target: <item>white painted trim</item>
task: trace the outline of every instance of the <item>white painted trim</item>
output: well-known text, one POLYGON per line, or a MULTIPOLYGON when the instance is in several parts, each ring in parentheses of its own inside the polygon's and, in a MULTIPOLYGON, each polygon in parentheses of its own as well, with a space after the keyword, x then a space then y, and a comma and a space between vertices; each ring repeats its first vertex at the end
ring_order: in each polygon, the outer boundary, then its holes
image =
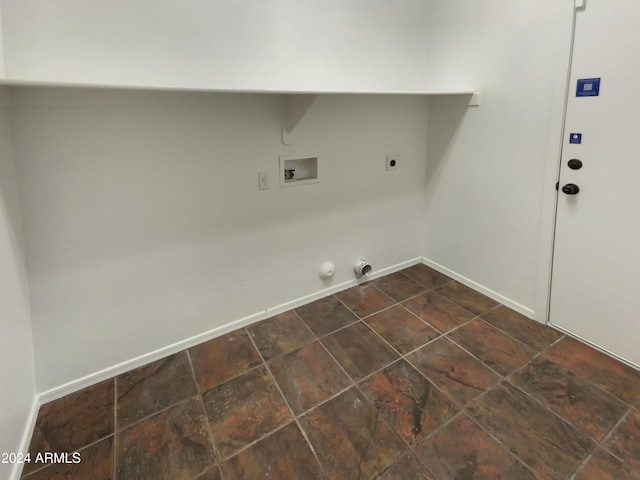
POLYGON ((39 403, 43 404, 57 399, 118 375, 194 346, 238 329, 301 306, 327 296, 352 287, 364 282, 372 280, 420 263, 422 259, 418 257, 374 272, 363 279, 353 279, 321 290, 316 292, 253 314, 159 349, 104 369, 43 392, 38 395, 39 403))
POLYGON ((422 257, 422 263, 432 268, 485 295, 514 310, 531 319, 533 319, 535 315, 533 310, 518 303, 482 285, 459 274, 443 266, 424 257, 422 257))
MULTIPOLYGON (((42 403, 39 395, 35 395, 23 433, 19 446, 18 452, 27 453, 30 445, 32 436, 36 423, 38 413, 42 403)), ((19 480, 23 469, 23 464, 14 464, 9 476, 9 480, 19 480)))

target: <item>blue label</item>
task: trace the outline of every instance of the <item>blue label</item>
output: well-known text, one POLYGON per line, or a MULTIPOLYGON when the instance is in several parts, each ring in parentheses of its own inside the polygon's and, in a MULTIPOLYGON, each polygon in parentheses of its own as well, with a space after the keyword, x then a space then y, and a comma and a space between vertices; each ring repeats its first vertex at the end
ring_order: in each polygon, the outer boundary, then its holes
POLYGON ((570 133, 570 143, 573 144, 581 144, 582 133, 570 133))
POLYGON ((598 96, 599 94, 600 82, 601 78, 591 78, 587 79, 578 79, 577 82, 576 97, 583 97, 598 96))

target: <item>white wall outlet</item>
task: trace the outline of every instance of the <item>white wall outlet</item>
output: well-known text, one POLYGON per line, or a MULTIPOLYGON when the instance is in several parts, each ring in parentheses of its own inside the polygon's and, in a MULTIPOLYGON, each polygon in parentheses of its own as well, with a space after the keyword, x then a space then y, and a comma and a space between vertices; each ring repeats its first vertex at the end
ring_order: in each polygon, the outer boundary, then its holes
POLYGON ((397 154, 394 155, 388 155, 386 159, 386 168, 388 171, 393 170, 397 170, 399 166, 401 156, 397 154))
POLYGON ((259 175, 259 189, 262 190, 270 189, 270 176, 269 172, 260 172, 259 175))

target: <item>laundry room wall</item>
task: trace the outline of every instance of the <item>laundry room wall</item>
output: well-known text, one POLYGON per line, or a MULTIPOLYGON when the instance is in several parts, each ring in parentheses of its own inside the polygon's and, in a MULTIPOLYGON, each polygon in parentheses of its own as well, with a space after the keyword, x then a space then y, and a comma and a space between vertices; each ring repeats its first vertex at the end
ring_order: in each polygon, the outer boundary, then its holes
POLYGON ((15 88, 13 97, 12 120, 30 280, 38 390, 45 391, 136 359, 153 352, 168 353, 172 346, 202 333, 212 335, 235 327, 234 322, 256 314, 268 315, 269 310, 355 279, 351 265, 360 255, 368 258, 376 272, 421 257, 423 200, 426 178, 428 100, 418 96, 321 96, 294 130, 288 146, 281 143, 282 95, 190 93, 67 89, 15 88), (280 189, 279 155, 312 154, 319 156, 319 183, 280 189), (336 262, 336 274, 331 283, 320 281, 318 266, 327 259, 336 262), (258 172, 270 172, 271 189, 258 190, 258 172), (386 155, 400 154, 399 169, 386 171, 386 155))
POLYGON ((515 1, 488 0, 484 1, 434 1, 432 34, 441 48, 432 50, 430 58, 435 85, 454 85, 460 79, 471 80, 481 94, 481 105, 477 108, 442 106, 434 102, 430 109, 428 167, 424 223, 426 232, 423 253, 427 260, 527 315, 544 321, 550 269, 555 180, 559 159, 574 10, 573 0, 515 1))
MULTIPOLYGON (((12 146, 8 109, 10 100, 7 89, 0 87, 0 378, 2 379, 3 393, 0 397, 0 452, 20 452, 23 428, 28 422, 36 391, 34 361, 29 306, 29 297, 27 275, 25 270, 23 240, 13 151, 12 146)), ((0 462, 0 477, 8 479, 12 465, 0 462)))

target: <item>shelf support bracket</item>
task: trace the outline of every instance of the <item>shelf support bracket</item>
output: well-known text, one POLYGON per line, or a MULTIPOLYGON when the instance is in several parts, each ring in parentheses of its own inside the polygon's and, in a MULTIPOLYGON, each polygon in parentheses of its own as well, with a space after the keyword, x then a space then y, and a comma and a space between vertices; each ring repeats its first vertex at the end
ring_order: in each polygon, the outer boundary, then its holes
POLYGON ((480 105, 480 92, 473 92, 475 93, 463 94, 443 94, 430 96, 428 105, 437 107, 458 106, 465 106, 476 107, 480 105))
POLYGON ((308 110, 318 97, 318 94, 286 94, 284 101, 284 115, 282 127, 282 143, 289 146, 292 142, 291 134, 302 119, 308 110))

